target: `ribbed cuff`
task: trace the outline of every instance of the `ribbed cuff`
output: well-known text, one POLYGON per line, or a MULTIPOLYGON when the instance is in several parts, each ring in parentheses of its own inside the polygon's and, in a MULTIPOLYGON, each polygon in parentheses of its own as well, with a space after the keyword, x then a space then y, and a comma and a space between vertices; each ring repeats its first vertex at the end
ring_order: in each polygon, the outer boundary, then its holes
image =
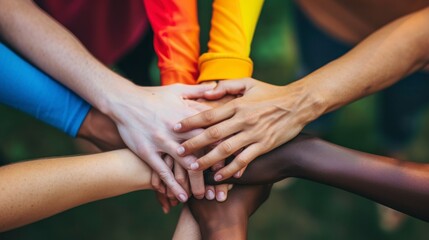
POLYGON ((198 79, 198 83, 205 81, 217 80, 228 79, 234 79, 247 77, 251 77, 253 70, 253 63, 251 59, 247 57, 237 56, 221 53, 205 53, 200 57, 199 62, 199 67, 200 75, 198 79))

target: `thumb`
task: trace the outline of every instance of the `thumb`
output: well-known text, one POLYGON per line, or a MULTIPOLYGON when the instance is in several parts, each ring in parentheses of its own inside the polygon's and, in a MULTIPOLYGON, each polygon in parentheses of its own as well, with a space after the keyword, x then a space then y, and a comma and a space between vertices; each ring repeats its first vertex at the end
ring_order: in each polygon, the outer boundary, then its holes
POLYGON ((198 102, 193 100, 185 100, 185 102, 187 105, 189 107, 197 111, 198 113, 204 111, 211 109, 211 107, 203 103, 198 102))
POLYGON ((205 93, 206 92, 213 89, 216 85, 214 82, 213 84, 209 84, 191 85, 182 85, 178 86, 178 92, 181 96, 182 97, 186 99, 194 99, 203 98, 205 93))
POLYGON ((245 91, 247 87, 246 81, 244 80, 221 80, 214 89, 206 91, 203 97, 209 100, 216 100, 221 98, 225 96, 226 95, 242 95, 245 91))

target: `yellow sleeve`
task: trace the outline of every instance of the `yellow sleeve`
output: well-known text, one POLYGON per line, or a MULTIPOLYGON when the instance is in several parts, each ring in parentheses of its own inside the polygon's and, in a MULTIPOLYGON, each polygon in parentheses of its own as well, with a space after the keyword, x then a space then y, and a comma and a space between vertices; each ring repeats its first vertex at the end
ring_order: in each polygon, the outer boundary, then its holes
POLYGON ((208 52, 203 54, 199 59, 199 66, 200 74, 197 82, 214 80, 229 79, 248 77, 252 76, 253 66, 253 62, 249 57, 252 40, 254 32, 264 0, 214 0, 213 5, 213 11, 210 34, 210 39, 208 45, 208 52))

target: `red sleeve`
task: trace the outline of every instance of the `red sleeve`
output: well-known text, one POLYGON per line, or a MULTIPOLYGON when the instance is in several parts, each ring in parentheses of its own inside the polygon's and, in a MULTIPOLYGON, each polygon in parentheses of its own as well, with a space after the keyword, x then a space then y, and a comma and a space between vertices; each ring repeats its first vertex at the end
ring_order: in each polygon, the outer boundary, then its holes
POLYGON ((161 81, 162 85, 177 83, 192 84, 196 84, 196 80, 198 75, 199 39, 199 28, 197 14, 197 5, 196 0, 143 0, 144 2, 148 17, 154 32, 154 45, 158 58, 158 64, 161 75, 161 81))

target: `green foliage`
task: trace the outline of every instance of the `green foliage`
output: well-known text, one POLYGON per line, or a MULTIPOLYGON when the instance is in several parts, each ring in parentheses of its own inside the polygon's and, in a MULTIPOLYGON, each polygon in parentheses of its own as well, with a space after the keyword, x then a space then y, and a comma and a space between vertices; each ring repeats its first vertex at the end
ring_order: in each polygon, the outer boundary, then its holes
MULTIPOLYGON (((392 233, 387 233, 379 227, 375 204, 370 201, 344 191, 304 180, 297 180, 289 187, 274 190, 270 198, 251 220, 248 239, 427 239, 429 232, 428 224, 409 217, 404 225, 392 233)), ((176 208, 170 215, 164 216, 152 193, 148 191, 134 193, 81 206, 28 226, 2 234, 0 239, 145 239, 167 239, 171 238, 180 210, 176 208)), ((293 79, 296 67, 297 51, 291 21, 290 1, 278 0, 266 1, 254 39, 252 57, 255 63, 255 77, 276 84, 285 84, 293 79)), ((0 107, 0 151, 12 162, 48 156, 68 155, 79 153, 75 146, 74 141, 65 135, 23 114, 4 107, 0 107)), ((381 146, 377 130, 375 96, 351 105, 340 112, 334 130, 328 134, 326 138, 341 145, 374 153, 380 152, 381 146)), ((427 146, 429 135, 429 128, 425 127, 406 152, 409 159, 429 159, 427 146)), ((202 40, 203 44, 207 42, 210 17, 210 1, 199 0, 202 40)))

